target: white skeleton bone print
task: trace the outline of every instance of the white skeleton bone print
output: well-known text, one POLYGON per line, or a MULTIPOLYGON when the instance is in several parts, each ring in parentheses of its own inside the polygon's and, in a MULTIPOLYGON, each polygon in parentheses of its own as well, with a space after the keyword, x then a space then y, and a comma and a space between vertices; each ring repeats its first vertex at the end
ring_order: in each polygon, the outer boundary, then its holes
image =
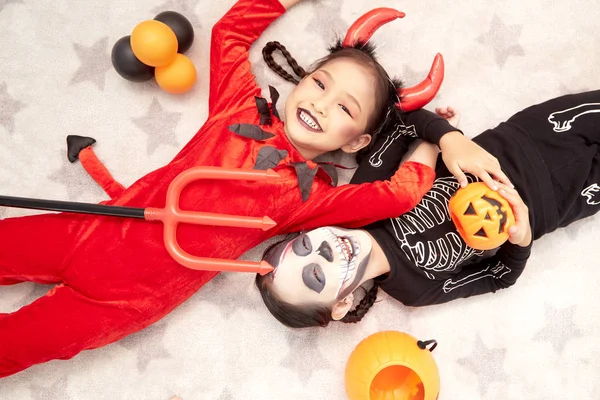
POLYGON ((548 120, 555 127, 552 129, 556 132, 564 132, 570 130, 574 121, 580 116, 591 113, 600 113, 600 103, 586 103, 563 110, 554 112, 549 115, 548 120))
POLYGON ((587 198, 587 204, 592 205, 600 205, 600 186, 596 183, 595 183, 585 188, 581 193, 581 195, 587 198))
POLYGON ((386 137, 385 141, 382 145, 369 159, 369 163, 374 167, 380 167, 383 162, 382 157, 385 152, 391 145, 394 141, 400 137, 411 137, 418 138, 414 125, 406 126, 403 124, 397 124, 393 133, 386 137))
MULTIPOLYGON (((432 188, 415 208, 409 212, 390 220, 400 247, 408 259, 421 269, 429 279, 435 279, 433 272, 446 272, 453 271, 457 266, 475 255, 480 256, 485 252, 469 247, 454 229, 449 229, 447 234, 434 241, 411 241, 411 236, 416 233, 420 233, 446 223, 452 224, 448 207, 448 203, 453 194, 461 187, 454 177, 436 178, 432 188)), ((474 181, 469 175, 469 182, 474 181)))
POLYGON ((451 279, 447 279, 444 283, 443 288, 444 293, 448 293, 460 287, 467 285, 476 281, 482 279, 489 277, 493 277, 495 279, 500 279, 506 274, 511 272, 511 269, 502 263, 503 262, 498 261, 495 266, 488 265, 485 269, 464 277, 460 279, 455 281, 451 279))

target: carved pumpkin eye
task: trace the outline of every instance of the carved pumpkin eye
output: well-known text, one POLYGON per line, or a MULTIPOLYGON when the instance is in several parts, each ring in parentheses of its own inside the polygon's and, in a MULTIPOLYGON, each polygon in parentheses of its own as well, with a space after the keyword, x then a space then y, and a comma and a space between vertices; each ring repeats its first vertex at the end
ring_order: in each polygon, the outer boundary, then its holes
POLYGON ((476 182, 468 185, 464 188, 458 190, 450 200, 449 205, 450 216, 462 238, 468 246, 481 250, 488 250, 498 247, 508 239, 508 228, 514 224, 514 216, 508 202, 497 193, 488 188, 486 184, 481 182, 476 182))

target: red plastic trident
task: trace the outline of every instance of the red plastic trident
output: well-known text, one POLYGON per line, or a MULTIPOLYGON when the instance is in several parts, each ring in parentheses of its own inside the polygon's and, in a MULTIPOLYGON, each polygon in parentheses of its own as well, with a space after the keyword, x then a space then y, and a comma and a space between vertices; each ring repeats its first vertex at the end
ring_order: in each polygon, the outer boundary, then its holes
POLYGON ((191 182, 202 179, 233 180, 262 181, 270 181, 280 177, 276 172, 270 169, 263 171, 215 167, 193 167, 179 174, 171 183, 168 188, 165 208, 136 208, 95 204, 0 196, 0 206, 101 215, 134 218, 142 218, 148 221, 161 221, 164 226, 164 244, 170 255, 180 264, 188 268, 198 270, 244 272, 258 273, 263 275, 273 270, 273 267, 264 260, 259 262, 198 257, 185 252, 177 242, 176 234, 178 225, 182 223, 192 224, 252 228, 267 230, 273 228, 277 224, 267 216, 255 217, 222 214, 209 212, 187 211, 179 209, 179 198, 182 190, 191 182))

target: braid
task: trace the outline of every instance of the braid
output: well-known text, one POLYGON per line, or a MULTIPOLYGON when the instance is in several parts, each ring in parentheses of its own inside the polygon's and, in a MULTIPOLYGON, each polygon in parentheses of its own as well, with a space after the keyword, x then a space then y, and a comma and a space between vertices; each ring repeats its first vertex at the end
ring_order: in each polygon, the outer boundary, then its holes
POLYGON ((280 76, 291 83, 298 84, 299 80, 294 77, 278 64, 275 61, 272 55, 275 50, 280 50, 295 74, 301 78, 307 75, 306 71, 302 68, 283 45, 276 41, 268 42, 262 50, 263 58, 267 65, 280 76))
POLYGON ((353 310, 348 312, 341 320, 342 322, 347 323, 355 323, 361 321, 364 316, 372 306, 376 300, 379 287, 377 283, 373 282, 373 286, 365 295, 361 300, 357 307, 353 310))

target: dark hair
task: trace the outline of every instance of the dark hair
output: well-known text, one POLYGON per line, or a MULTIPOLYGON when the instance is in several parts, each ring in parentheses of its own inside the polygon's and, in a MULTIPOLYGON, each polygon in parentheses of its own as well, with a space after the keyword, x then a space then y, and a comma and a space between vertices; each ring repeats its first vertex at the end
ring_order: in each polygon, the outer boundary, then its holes
POLYGON ((268 67, 290 83, 298 84, 299 80, 289 73, 273 59, 272 53, 278 49, 283 55, 295 74, 301 79, 334 59, 349 58, 356 61, 372 70, 376 78, 375 91, 375 112, 369 117, 365 131, 371 135, 372 139, 369 145, 357 152, 356 156, 358 163, 371 150, 380 132, 387 127, 396 123, 400 117, 395 105, 399 100, 398 91, 402 86, 401 80, 390 78, 385 70, 376 59, 374 46, 370 43, 359 42, 352 47, 342 47, 342 41, 338 40, 334 45, 330 47, 328 55, 316 61, 308 73, 302 68, 283 45, 276 41, 267 43, 262 51, 263 57, 268 67))
MULTIPOLYGON (((271 289, 273 273, 272 272, 265 275, 256 274, 255 283, 268 310, 278 321, 287 326, 293 328, 300 328, 318 326, 325 327, 333 320, 331 316, 332 308, 320 305, 307 305, 299 306, 290 304, 279 299, 271 289)), ((355 323, 360 321, 368 311, 374 303, 377 297, 378 287, 377 283, 373 281, 373 287, 369 289, 354 310, 349 311, 340 321, 347 323, 355 323)), ((269 261, 269 256, 274 252, 272 251, 276 246, 288 243, 291 239, 284 239, 268 247, 263 255, 263 260, 269 261)))

